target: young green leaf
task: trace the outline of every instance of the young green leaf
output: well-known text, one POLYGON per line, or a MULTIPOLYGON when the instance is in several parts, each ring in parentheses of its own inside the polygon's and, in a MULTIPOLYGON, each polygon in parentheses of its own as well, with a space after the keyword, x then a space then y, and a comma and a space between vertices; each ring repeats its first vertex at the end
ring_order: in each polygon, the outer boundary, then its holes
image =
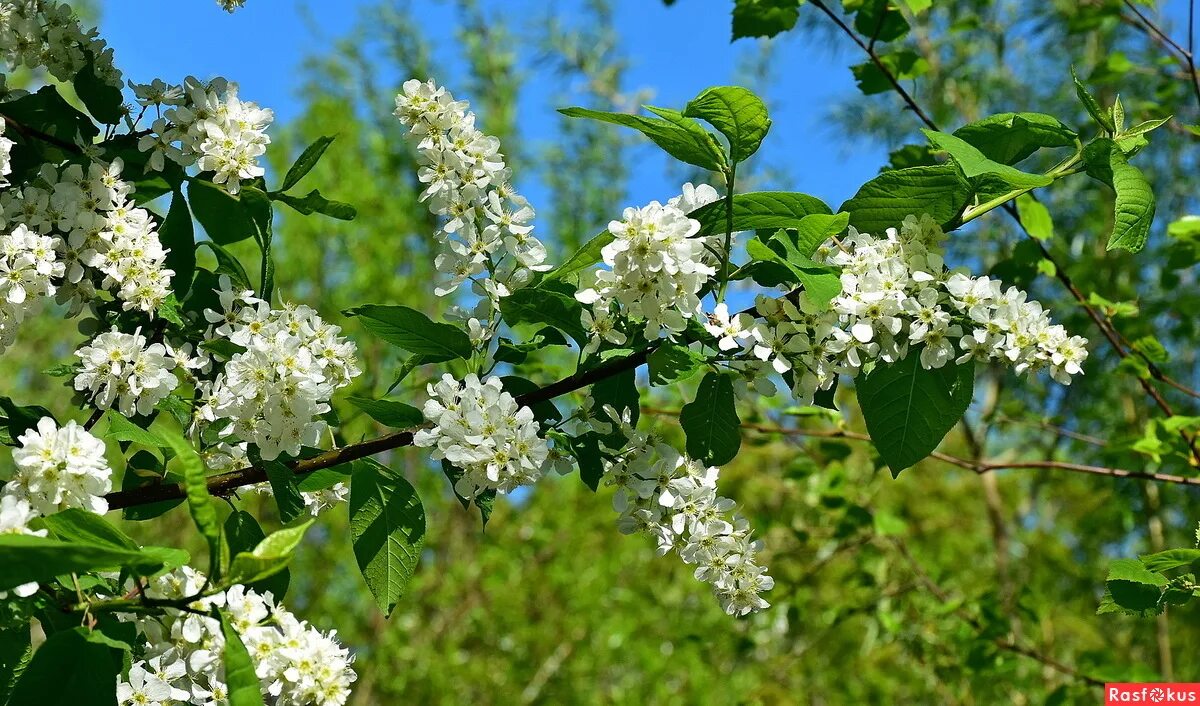
POLYGON ((943 226, 951 223, 959 216, 972 194, 972 189, 956 164, 947 163, 934 166, 923 166, 887 171, 863 185, 856 194, 837 210, 849 213, 849 224, 861 231, 881 235, 890 227, 897 227, 907 215, 926 213, 943 226))
POLYGON ((902 13, 892 6, 892 0, 862 0, 855 17, 855 29, 871 42, 880 41, 884 42, 893 41, 905 35, 909 30, 909 25, 902 13))
POLYGON ((957 365, 951 362, 941 368, 926 370, 920 363, 920 350, 910 350, 906 357, 894 363, 879 365, 869 373, 859 377, 856 383, 857 396, 871 440, 894 476, 931 454, 946 434, 960 419, 970 404, 973 392, 974 364, 957 365))
POLYGON ((1109 163, 1112 174, 1112 185, 1116 193, 1114 227, 1106 247, 1107 251, 1119 248, 1135 253, 1143 248, 1147 240, 1156 209, 1156 200, 1152 189, 1141 170, 1129 163, 1120 149, 1111 149, 1109 163))
POLYGON ((682 114, 685 117, 702 119, 711 124, 729 140, 730 156, 735 164, 744 161, 757 151, 771 126, 766 107, 760 98, 746 88, 735 86, 722 86, 707 89, 687 104, 682 114))
MULTIPOLYGON (((227 517, 223 527, 223 538, 229 549, 230 558, 253 550, 267 537, 254 516, 243 510, 235 510, 227 517)), ((290 582, 290 572, 286 567, 268 578, 254 583, 250 587, 261 593, 269 590, 276 601, 283 600, 290 582)))
POLYGON ((592 238, 578 249, 560 265, 544 275, 543 281, 551 281, 561 279, 592 266, 601 261, 603 248, 614 241, 615 237, 609 231, 605 230, 592 238))
MULTIPOLYGON (((822 201, 806 194, 794 192, 752 192, 733 195, 733 232, 765 229, 796 228, 804 217, 813 214, 830 214, 830 209, 822 201)), ((700 237, 727 232, 727 203, 725 198, 695 210, 689 216, 702 224, 696 237, 700 237)))
POLYGON ((329 199, 324 196, 316 189, 301 197, 280 193, 272 193, 271 198, 284 203, 303 215, 309 215, 315 212, 340 220, 349 221, 354 220, 358 214, 354 206, 346 203, 329 199))
POLYGON ((361 459, 353 462, 350 503, 350 528, 354 553, 363 576, 380 609, 387 617, 404 593, 418 561, 425 538, 426 523, 424 510, 414 488, 402 475, 371 459, 361 459))
POLYGON ((701 369, 705 361, 705 357, 692 349, 684 343, 667 341, 650 353, 647 359, 649 379, 652 385, 662 386, 688 379, 701 369))
POLYGON ((223 188, 208 181, 195 179, 188 182, 188 199, 193 214, 211 240, 220 245, 226 245, 254 237, 258 230, 240 199, 227 193, 223 188))
POLYGON ((1073 66, 1070 70, 1078 98, 1092 118, 1102 127, 1110 133, 1115 132, 1115 126, 1108 112, 1103 110, 1098 102, 1079 78, 1073 66))
POLYGON ((732 16, 732 40, 749 37, 772 37, 778 34, 793 29, 798 19, 801 0, 735 0, 732 16))
POLYGON ((697 123, 689 119, 681 118, 677 121, 620 113, 614 113, 574 107, 558 110, 567 117, 581 117, 633 128, 645 135, 675 159, 713 171, 723 171, 726 166, 726 161, 714 138, 697 123))
POLYGON ((1020 223, 1030 235, 1038 240, 1044 241, 1052 238, 1054 234, 1053 222, 1050 214, 1045 205, 1038 201, 1030 194, 1024 194, 1016 199, 1016 206, 1020 223))
POLYGON ((708 372, 702 380, 693 401, 683 406, 679 416, 679 422, 686 436, 686 451, 690 457, 715 466, 723 465, 735 457, 741 445, 740 420, 736 412, 734 391, 730 374, 726 373, 708 372))
POLYGON ((1053 182, 1053 178, 1045 175, 1027 173, 1010 166, 990 159, 974 146, 962 139, 950 134, 924 129, 923 132, 933 146, 950 154, 968 179, 989 175, 1000 179, 1014 189, 1033 188, 1048 185, 1053 182))
POLYGON ((105 415, 108 425, 104 438, 134 443, 153 449, 169 447, 167 443, 158 435, 147 429, 143 429, 115 410, 108 410, 105 415))
POLYGON ((180 433, 169 431, 163 438, 169 447, 173 450, 181 472, 183 476, 189 510, 195 524, 208 543, 210 551, 210 574, 215 578, 220 576, 220 535, 221 529, 216 510, 207 486, 207 468, 202 458, 192 445, 180 433))
POLYGON ((94 571, 128 569, 143 575, 150 575, 163 568, 162 555, 86 542, 66 542, 46 537, 9 534, 0 536, 0 591, 6 591, 26 583, 50 580, 59 575, 94 571))
POLYGON ((44 517, 43 521, 52 534, 60 540, 67 542, 101 545, 117 549, 137 552, 141 549, 136 542, 107 521, 100 515, 78 508, 69 508, 44 517))
POLYGON ((953 135, 971 144, 988 158, 997 162, 1010 165, 1020 162, 1040 148, 1064 147, 1073 145, 1078 136, 1074 131, 1052 116, 1041 113, 1022 112, 1010 113, 995 114, 963 126, 954 131, 953 135))
POLYGON ((228 691, 227 695, 229 706, 263 706, 264 702, 254 664, 239 634, 222 611, 215 607, 211 610, 214 617, 219 621, 224 641, 222 656, 225 669, 225 681, 228 691))
POLYGON ((281 529, 265 537, 251 551, 243 551, 235 553, 226 579, 230 583, 253 584, 269 578, 287 569, 297 548, 302 540, 306 531, 315 521, 311 518, 297 525, 281 529))
POLYGON ((470 357, 472 350, 470 339, 462 330, 449 324, 434 322, 421 312, 405 306, 395 305, 366 305, 345 311, 347 315, 356 316, 367 330, 386 341, 406 351, 423 356, 423 362, 436 362, 470 357))
POLYGON ((326 150, 334 140, 336 136, 322 136, 308 146, 299 156, 288 170, 278 191, 286 191, 296 184, 314 168, 326 150))

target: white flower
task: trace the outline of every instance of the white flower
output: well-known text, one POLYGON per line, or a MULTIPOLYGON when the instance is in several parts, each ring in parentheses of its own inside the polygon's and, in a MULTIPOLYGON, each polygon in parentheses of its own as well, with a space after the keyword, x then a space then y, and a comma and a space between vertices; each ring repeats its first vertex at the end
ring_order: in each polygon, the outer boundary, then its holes
POLYGON ((681 194, 668 200, 667 205, 677 208, 685 213, 689 213, 711 203, 718 201, 721 197, 712 186, 705 184, 695 186, 689 182, 682 185, 681 194))
POLYGON ((5 492, 28 502, 36 513, 46 515, 68 508, 76 507, 100 514, 107 512, 108 506, 104 495, 111 491, 111 470, 106 462, 104 444, 72 420, 60 428, 52 418, 44 417, 31 429, 18 437, 19 447, 12 452, 17 471, 5 487, 5 492))
POLYGON ((0 119, 0 186, 4 186, 8 184, 6 177, 11 173, 11 164, 10 157, 11 149, 15 143, 3 135, 7 124, 3 119, 0 119))
POLYGON ((139 661, 131 665, 128 674, 128 681, 118 679, 116 694, 118 703, 122 706, 165 706, 166 702, 172 698, 173 690, 171 686, 154 675, 146 671, 144 662, 139 661))
POLYGON ((741 342, 752 335, 753 317, 747 314, 740 313, 730 317, 727 304, 723 302, 716 305, 714 312, 708 318, 708 322, 704 324, 706 330, 713 336, 718 338, 718 346, 721 351, 728 351, 741 348, 741 342))
POLYGON ((178 386, 178 380, 172 372, 176 363, 168 354, 167 348, 161 343, 148 344, 138 328, 133 334, 120 333, 115 329, 99 335, 90 343, 77 350, 75 355, 82 360, 82 368, 74 380, 74 389, 89 392, 95 405, 101 409, 117 408, 123 415, 149 414, 157 403, 178 386))
POLYGON ((529 407, 520 407, 510 393, 503 391, 500 379, 492 376, 482 383, 476 375, 470 374, 460 383, 447 373, 439 382, 428 386, 429 400, 424 404, 423 414, 434 426, 430 429, 418 431, 414 437, 414 445, 433 448, 434 459, 444 459, 464 472, 455 484, 455 489, 461 497, 472 498, 489 489, 505 494, 520 486, 533 483, 542 476, 549 451, 546 441, 537 435, 540 428, 529 407))

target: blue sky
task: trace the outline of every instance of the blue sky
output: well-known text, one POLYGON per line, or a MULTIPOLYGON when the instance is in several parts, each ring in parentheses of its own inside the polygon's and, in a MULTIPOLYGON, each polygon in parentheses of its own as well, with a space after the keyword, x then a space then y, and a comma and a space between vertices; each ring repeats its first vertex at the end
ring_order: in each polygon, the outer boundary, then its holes
MULTIPOLYGON (((115 49, 117 62, 130 80, 147 81, 156 77, 175 82, 190 73, 204 78, 219 75, 241 83, 241 96, 275 110, 278 121, 286 121, 300 112, 298 69, 305 56, 324 53, 353 27, 359 8, 375 1, 307 2, 300 0, 248 0, 246 7, 229 16, 212 0, 104 0, 101 4, 100 31, 115 49)), ((785 188, 817 195, 835 207, 872 176, 887 157, 881 145, 846 145, 824 121, 829 105, 856 90, 847 66, 860 58, 794 34, 778 39, 778 65, 783 68, 769 96, 775 124, 764 146, 773 165, 784 166, 793 179, 785 188)), ((625 89, 653 88, 655 104, 679 108, 706 86, 732 83, 739 56, 753 49, 752 39, 729 44, 730 3, 713 0, 686 0, 669 9, 657 0, 616 0, 617 22, 626 55, 633 61, 625 89)), ((672 196, 678 188, 651 147, 631 155, 637 160, 630 185, 629 206, 672 196)), ((429 0, 411 2, 417 20, 437 47, 439 61, 455 67, 454 9, 451 3, 429 0)), ((562 117, 555 113, 550 88, 534 80, 520 101, 520 118, 527 140, 548 134, 562 117)), ((501 8, 515 33, 533 32, 535 19, 551 5, 569 18, 577 0, 481 0, 489 12, 501 8)), ((518 185, 537 206, 541 186, 517 175, 518 185)), ((532 55, 521 56, 524 70, 537 75, 532 55)), ((454 76, 437 78, 454 88, 454 76)), ((479 116, 486 130, 487 115, 479 116)))

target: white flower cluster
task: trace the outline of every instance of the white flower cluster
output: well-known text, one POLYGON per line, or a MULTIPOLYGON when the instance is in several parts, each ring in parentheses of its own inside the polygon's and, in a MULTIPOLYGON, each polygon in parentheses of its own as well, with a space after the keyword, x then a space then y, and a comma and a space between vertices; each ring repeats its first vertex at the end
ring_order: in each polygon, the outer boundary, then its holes
POLYGON ((330 410, 329 400, 335 390, 345 387, 358 373, 355 344, 338 335, 341 328, 325 323, 311 307, 286 305, 283 309, 271 309, 269 304, 249 292, 235 293, 224 279, 219 295, 223 311, 205 310, 205 316, 215 327, 208 336, 218 336, 246 349, 231 356, 213 382, 199 383, 204 402, 197 414, 209 423, 223 418, 231 421, 220 434, 256 444, 263 459, 272 460, 282 454, 299 455, 302 445, 316 445, 328 425, 319 417, 330 410))
POLYGON ((882 239, 850 229, 844 238, 821 246, 814 259, 840 267, 842 291, 827 308, 816 307, 803 291, 796 301, 758 296, 755 308, 764 321, 757 324, 749 314, 731 315, 719 305, 707 325, 722 350, 736 351, 749 346, 754 356, 781 373, 794 369, 794 393, 801 404, 810 404, 816 391, 830 388, 839 373, 854 377, 870 361, 892 362, 905 358, 913 347, 920 346, 920 363, 925 369, 939 368, 951 362, 994 359, 1012 364, 1018 374, 1047 369, 1055 381, 1068 385, 1087 357, 1086 338, 1068 335, 1061 325, 1052 324, 1045 309, 1016 287, 1003 288, 1000 282, 985 276, 972 277, 961 269, 947 270, 939 246, 945 235, 936 222, 926 215, 906 218, 899 229, 889 229, 882 239))
POLYGON ((451 278, 434 290, 440 296, 448 295, 470 278, 477 284, 476 291, 494 301, 526 283, 533 272, 547 270, 545 246, 532 234, 534 211, 510 184, 511 171, 506 165, 498 138, 486 135, 475 127, 475 117, 465 101, 455 101, 449 91, 431 81, 410 80, 403 83, 403 91, 396 96, 395 116, 410 129, 410 135, 417 144, 421 166, 418 176, 425 187, 420 200, 428 200, 430 210, 445 221, 436 235, 443 247, 435 259, 437 269, 451 278))
POLYGON ((64 264, 58 261, 53 238, 32 232, 22 224, 17 226, 9 233, 0 235, 0 353, 15 341, 18 328, 30 308, 43 297, 53 295, 55 291, 52 279, 62 277, 65 271, 64 264))
MULTIPOLYGON (((760 594, 772 588, 775 582, 756 561, 762 542, 752 540, 748 520, 735 513, 735 502, 717 494, 718 469, 686 457, 653 436, 637 431, 624 422, 619 422, 623 434, 630 441, 612 460, 605 462, 604 484, 615 487, 614 506, 619 513, 618 528, 623 534, 644 533, 655 538, 660 555, 674 550, 688 565, 695 565, 694 578, 709 583, 727 614, 740 616, 770 607, 760 594)), ((612 418, 617 417, 610 407, 605 407, 612 418)))
POLYGON ((72 420, 60 428, 52 418, 44 417, 31 429, 18 437, 19 447, 12 452, 16 471, 3 489, 3 494, 28 503, 35 514, 48 515, 67 508, 81 508, 99 514, 107 513, 108 505, 104 496, 111 490, 111 471, 106 460, 104 443, 72 420))
POLYGON ((594 271, 592 281, 582 284, 576 297, 580 302, 593 305, 593 312, 584 316, 583 323, 592 335, 592 348, 598 346, 601 339, 620 345, 625 337, 613 328, 612 317, 618 311, 645 321, 645 337, 655 339, 664 328, 671 335, 684 331, 688 320, 701 314, 700 290, 716 271, 706 247, 709 239, 693 237, 700 228, 700 223, 688 217, 688 212, 719 199, 715 189, 706 185, 696 187, 686 184, 683 195, 672 199, 665 205, 655 201, 644 207, 624 209, 623 220, 610 222, 608 228, 614 239, 602 249, 603 262, 611 269, 594 271))
POLYGON ((175 363, 162 343, 148 344, 138 328, 133 334, 122 333, 114 329, 96 336, 90 343, 79 348, 75 354, 82 362, 82 368, 75 376, 73 384, 77 391, 87 391, 93 404, 100 409, 110 409, 115 406, 123 415, 149 414, 157 403, 178 386, 178 380, 173 373, 175 363))
POLYGON ((23 65, 32 69, 44 68, 57 80, 70 83, 91 59, 95 75, 106 84, 119 88, 122 84, 121 73, 113 66, 113 53, 104 40, 98 38, 96 29, 83 30, 74 12, 69 5, 41 0, 0 0, 0 55, 11 68, 23 65))
POLYGON ((58 294, 59 302, 71 302, 74 312, 94 296, 97 284, 123 301, 123 308, 154 312, 168 294, 173 271, 165 267, 166 251, 162 246, 149 213, 127 198, 133 187, 121 179, 123 163, 118 159, 107 165, 93 161, 87 168, 74 164, 58 169, 51 165, 42 165, 38 179, 19 190, 15 189, 0 193, 0 226, 15 228, 21 225, 38 234, 52 237, 57 256, 65 268, 58 294))
POLYGON ((540 427, 530 408, 520 406, 510 393, 503 391, 499 377, 490 377, 482 383, 475 374, 468 375, 461 383, 446 373, 439 382, 428 386, 429 399, 422 410, 427 420, 435 425, 430 429, 418 431, 414 436, 414 445, 421 447, 434 447, 433 459, 444 459, 464 472, 455 484, 456 493, 465 498, 473 498, 487 490, 507 493, 520 486, 534 483, 542 477, 549 450, 546 440, 538 436, 540 427))
MULTIPOLYGON (((196 600, 190 607, 205 613, 218 606, 247 648, 265 701, 276 706, 342 706, 350 697, 350 686, 356 678, 350 653, 336 640, 336 631, 324 633, 300 620, 275 601, 269 592, 261 594, 240 585, 221 593, 196 600)), ((135 623, 147 641, 142 656, 131 665, 126 678, 117 679, 117 703, 138 705, 176 703, 215 706, 229 703, 222 653, 225 640, 217 619, 168 607, 160 617, 122 616, 135 623)), ((175 600, 200 595, 205 583, 203 575, 187 566, 155 579, 146 594, 153 598, 175 600)))
MULTIPOLYGON (((0 496, 0 535, 27 535, 44 537, 48 534, 47 530, 33 530, 28 527, 31 520, 37 517, 28 501, 15 495, 6 492, 0 496)), ((32 596, 38 589, 38 582, 30 582, 17 586, 12 590, 15 595, 22 598, 32 596)), ((0 591, 0 600, 6 599, 6 592, 0 591)))
POLYGON ((265 131, 274 119, 273 112, 249 101, 242 101, 238 95, 238 84, 219 77, 206 83, 190 76, 179 86, 166 84, 160 80, 131 86, 141 106, 170 107, 152 123, 150 132, 139 139, 138 149, 151 152, 148 169, 162 170, 167 158, 185 167, 195 164, 201 171, 214 173, 212 182, 224 185, 230 194, 238 194, 242 180, 254 179, 265 174, 259 160, 271 140, 265 131))
POLYGON ((7 123, 3 118, 0 118, 0 187, 4 187, 8 184, 7 177, 11 172, 11 150, 14 144, 12 140, 4 136, 7 123))

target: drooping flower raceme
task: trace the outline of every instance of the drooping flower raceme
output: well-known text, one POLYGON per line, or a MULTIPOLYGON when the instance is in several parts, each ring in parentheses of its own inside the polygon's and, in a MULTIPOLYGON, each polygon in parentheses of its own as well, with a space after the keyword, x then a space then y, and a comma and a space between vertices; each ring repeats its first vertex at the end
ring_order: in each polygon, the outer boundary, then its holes
MULTIPOLYGON (((262 594, 240 585, 193 602, 191 608, 205 613, 218 606, 247 648, 265 701, 276 706, 341 706, 349 699, 351 683, 357 678, 349 651, 336 640, 336 631, 322 632, 295 617, 268 592, 262 594)), ((121 616, 136 624, 146 642, 125 677, 118 679, 117 689, 120 703, 184 703, 211 706, 229 703, 223 655, 224 637, 218 620, 208 616, 167 607, 161 616, 121 616)), ((156 578, 146 592, 150 598, 175 600, 200 595, 205 583, 203 575, 187 566, 156 578)))
POLYGON ((576 295, 578 301, 595 306, 583 323, 593 332, 593 338, 604 337, 605 329, 597 328, 595 322, 619 313, 644 321, 645 335, 648 339, 657 338, 664 329, 669 336, 682 332, 690 320, 701 314, 699 291, 716 272, 706 249, 707 239, 694 237, 700 227, 699 222, 689 218, 684 208, 693 209, 717 199, 716 191, 707 186, 695 188, 687 184, 683 195, 663 204, 652 202, 644 208, 625 208, 622 220, 608 223, 614 240, 602 249, 602 259, 609 269, 597 269, 576 295))
POLYGON ((1086 339, 1068 335, 1062 326, 1051 323, 1047 312, 1023 291, 985 276, 973 277, 963 270, 944 267, 940 244, 946 235, 928 215, 909 218, 879 239, 852 229, 843 237, 820 246, 814 259, 840 268, 841 292, 827 307, 817 306, 805 291, 795 299, 758 296, 755 309, 760 319, 749 330, 750 338, 742 336, 746 322, 737 323, 720 310, 713 315, 710 330, 725 350, 749 347, 754 358, 771 363, 777 372, 793 371, 795 396, 803 404, 811 403, 816 391, 829 389, 839 373, 855 377, 871 361, 894 362, 919 349, 920 364, 927 369, 973 360, 998 360, 1012 365, 1019 374, 1046 369, 1057 382, 1068 385, 1087 356, 1086 339))
POLYGON ((12 452, 17 471, 4 487, 4 493, 28 502, 34 512, 45 516, 67 508, 80 508, 100 514, 107 512, 108 506, 105 496, 111 489, 111 471, 105 458, 105 448, 103 443, 74 421, 69 421, 60 428, 52 418, 44 417, 32 428, 18 437, 19 447, 12 452))
POLYGON ((197 165, 200 170, 213 172, 212 182, 225 185, 230 194, 238 194, 241 181, 263 176, 264 170, 259 161, 271 140, 265 131, 273 121, 273 112, 238 97, 238 84, 218 77, 206 83, 189 75, 180 87, 157 81, 132 86, 142 106, 169 107, 162 116, 152 123, 150 131, 139 139, 138 148, 144 152, 151 152, 147 168, 162 171, 167 158, 183 166, 197 165))
POLYGON ((83 366, 75 377, 73 384, 75 389, 89 394, 94 405, 100 409, 117 408, 123 415, 149 414, 157 403, 178 386, 178 380, 172 372, 176 365, 162 343, 149 344, 138 328, 133 334, 122 333, 115 329, 101 334, 75 352, 83 366))
MULTIPOLYGON (((4 492, 0 497, 0 535, 28 535, 44 537, 48 534, 47 529, 33 530, 28 527, 31 520, 37 516, 27 500, 9 492, 4 492)), ((38 591, 37 581, 16 586, 12 592, 19 597, 29 597, 38 591)), ((4 592, 0 592, 0 600, 6 597, 4 592)))
POLYGON ((55 79, 68 83, 91 62, 95 76, 110 86, 118 88, 122 85, 121 73, 113 66, 113 52, 99 36, 95 28, 84 31, 69 4, 44 0, 0 0, 0 55, 10 68, 25 66, 31 69, 45 68, 55 79))
POLYGON ((618 528, 624 534, 643 533, 654 537, 660 554, 675 551, 687 564, 695 566, 694 577, 711 585, 724 610, 731 615, 743 615, 770 607, 760 594, 772 588, 775 583, 756 559, 762 543, 752 539, 748 520, 735 513, 735 502, 717 494, 718 469, 688 458, 651 435, 637 431, 608 408, 629 443, 605 463, 604 483, 615 488, 614 507, 619 513, 618 528))
POLYGON ((56 290, 52 280, 63 277, 64 265, 57 260, 53 238, 32 232, 22 224, 17 226, 9 233, 0 235, 0 352, 4 351, 15 339, 18 328, 28 310, 43 297, 53 295, 56 290))
POLYGON ((420 197, 444 222, 436 235, 443 246, 434 261, 438 270, 450 277, 434 291, 441 297, 450 294, 469 278, 478 283, 477 292, 495 301, 526 283, 533 272, 547 270, 545 246, 532 234, 534 212, 526 200, 511 187, 511 173, 500 151, 499 140, 480 131, 466 101, 455 101, 449 91, 433 82, 414 79, 405 82, 401 93, 396 96, 395 116, 409 128, 422 164, 418 177, 426 186, 420 197))
POLYGON ((94 297, 97 286, 108 290, 121 300, 126 310, 156 311, 168 293, 173 271, 164 267, 167 251, 162 246, 149 212, 135 206, 129 198, 133 186, 121 178, 123 163, 118 159, 109 164, 93 162, 85 168, 75 163, 59 169, 52 165, 43 165, 36 180, 19 190, 13 189, 0 193, 0 227, 14 229, 23 225, 31 231, 52 238, 57 257, 64 267, 57 293, 59 302, 70 302, 73 314, 94 297))
POLYGON ((464 472, 454 485, 460 496, 471 499, 489 489, 505 494, 520 486, 534 483, 542 476, 549 450, 547 442, 538 435, 540 427, 529 408, 520 406, 510 393, 504 391, 499 377, 491 377, 484 381, 470 373, 461 383, 446 373, 439 382, 428 386, 430 398, 422 408, 426 419, 434 425, 431 429, 418 431, 414 436, 415 446, 434 448, 433 458, 445 460, 464 472))
POLYGON ((311 307, 287 305, 282 309, 271 309, 269 304, 247 292, 235 294, 226 283, 219 295, 224 311, 207 310, 204 315, 215 325, 209 336, 221 337, 245 349, 231 356, 213 382, 200 382, 204 403, 197 414, 209 423, 223 418, 233 422, 221 429, 221 435, 256 444, 263 459, 273 460, 283 453, 298 455, 303 444, 316 445, 328 425, 320 417, 330 410, 329 401, 334 391, 346 386, 359 372, 354 344, 339 335, 341 328, 326 323, 311 307))

